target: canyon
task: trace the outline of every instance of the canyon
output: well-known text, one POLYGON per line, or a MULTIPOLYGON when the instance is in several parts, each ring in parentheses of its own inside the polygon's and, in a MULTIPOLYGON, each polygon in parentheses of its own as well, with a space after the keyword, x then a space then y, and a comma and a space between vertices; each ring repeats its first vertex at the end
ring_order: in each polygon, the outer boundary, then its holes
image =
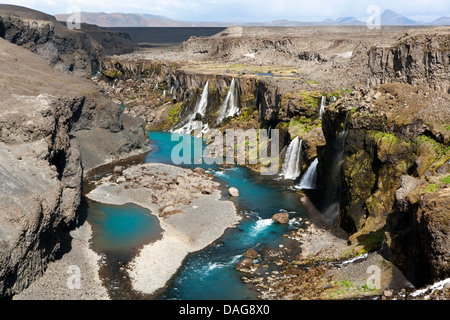
MULTIPOLYGON (((427 28, 387 27, 376 33, 362 27, 283 28, 283 36, 277 28, 245 27, 231 27, 212 37, 193 37, 168 53, 144 48, 132 54, 114 57, 102 66, 103 79, 99 83, 113 100, 123 105, 125 112, 144 119, 149 130, 171 130, 196 115, 196 104, 208 89, 207 109, 196 117, 206 128, 233 129, 279 129, 281 133, 280 145, 281 159, 293 151, 289 148, 291 140, 301 139, 301 161, 295 161, 300 167, 294 178, 314 163, 317 187, 303 191, 326 218, 329 228, 337 227, 345 232, 348 245, 342 252, 349 256, 377 250, 403 272, 413 284, 419 286, 448 277, 449 255, 448 219, 449 121, 449 29, 445 27, 427 28), (239 89, 236 100, 240 106, 240 113, 217 124, 216 120, 234 82, 239 89)), ((258 171, 264 170, 263 166, 248 165, 258 171)))
MULTIPOLYGON (((175 132, 179 130, 189 134, 191 129, 246 130, 279 131, 280 170, 296 191, 298 199, 310 207, 309 218, 312 222, 288 235, 303 244, 302 254, 276 261, 278 276, 264 280, 249 271, 243 280, 260 288, 262 299, 343 298, 360 298, 361 290, 350 295, 336 284, 341 273, 333 271, 337 263, 354 258, 383 266, 383 290, 363 292, 369 295, 386 297, 382 291, 418 288, 450 278, 449 196, 450 154, 450 111, 449 52, 450 32, 449 27, 384 27, 380 30, 369 30, 362 26, 282 27, 231 27, 211 37, 193 37, 170 50, 132 45, 126 35, 90 27, 85 31, 70 31, 52 17, 43 14, 1 5, 0 10, 0 128, 2 208, 0 212, 0 290, 2 297, 11 297, 23 291, 40 277, 70 239, 69 232, 79 224, 84 178, 95 168, 150 151, 148 132, 175 132), (302 279, 315 286, 307 288, 302 279), (319 241, 330 246, 319 247, 319 241)), ((264 173, 269 163, 247 164, 253 172, 264 173)), ((448 287, 442 295, 448 300, 448 287)), ((244 138, 236 144, 246 144, 244 138)))

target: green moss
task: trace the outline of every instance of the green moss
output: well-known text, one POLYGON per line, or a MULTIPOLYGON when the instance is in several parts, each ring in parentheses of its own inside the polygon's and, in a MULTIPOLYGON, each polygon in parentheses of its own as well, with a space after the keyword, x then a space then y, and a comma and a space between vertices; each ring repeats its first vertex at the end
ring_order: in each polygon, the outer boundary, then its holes
POLYGON ((284 93, 281 99, 281 106, 284 110, 287 107, 289 102, 292 101, 302 107, 307 108, 311 107, 313 108, 317 107, 320 102, 321 97, 325 94, 318 91, 298 91, 294 92, 290 92, 285 94, 284 93))
POLYGON ((122 77, 123 75, 121 71, 120 70, 110 69, 103 74, 110 78, 114 79, 118 79, 122 77))
POLYGON ((374 136, 377 142, 379 142, 384 139, 385 139, 391 143, 395 143, 398 142, 398 139, 394 134, 385 132, 376 132, 374 136))
POLYGON ((441 182, 445 184, 444 185, 450 184, 450 175, 448 175, 445 177, 440 179, 441 182))
POLYGON ((251 107, 244 107, 241 112, 240 119, 244 121, 250 120, 255 112, 256 111, 255 108, 251 107))
POLYGON ((436 141, 432 138, 427 136, 422 135, 417 138, 417 144, 422 145, 420 144, 428 143, 432 146, 435 152, 434 156, 439 157, 446 155, 450 150, 450 146, 446 146, 436 141))
POLYGON ((429 192, 432 193, 436 191, 439 187, 439 184, 430 184, 425 190, 425 192, 429 192))
POLYGON ((319 99, 324 95, 317 91, 305 91, 300 93, 300 98, 307 104, 315 106, 319 103, 319 99))
POLYGON ((171 127, 172 127, 180 121, 179 116, 180 113, 182 108, 183 103, 181 102, 174 104, 173 106, 169 112, 168 121, 168 126, 171 127))
POLYGON ((304 116, 298 116, 293 118, 292 118, 286 127, 288 128, 290 133, 295 136, 302 134, 305 134, 311 131, 316 128, 321 127, 321 123, 320 121, 316 121, 312 124, 312 119, 304 116))
POLYGON ((384 230, 383 228, 373 232, 371 232, 363 238, 363 240, 359 243, 364 246, 363 247, 358 253, 358 255, 372 251, 381 248, 382 243, 384 239, 384 230))
POLYGON ((280 122, 276 127, 276 129, 283 130, 288 128, 290 123, 291 122, 287 123, 289 122, 280 122))
POLYGON ((251 102, 255 101, 255 95, 251 93, 246 93, 241 96, 241 101, 243 105, 244 103, 244 105, 251 102))

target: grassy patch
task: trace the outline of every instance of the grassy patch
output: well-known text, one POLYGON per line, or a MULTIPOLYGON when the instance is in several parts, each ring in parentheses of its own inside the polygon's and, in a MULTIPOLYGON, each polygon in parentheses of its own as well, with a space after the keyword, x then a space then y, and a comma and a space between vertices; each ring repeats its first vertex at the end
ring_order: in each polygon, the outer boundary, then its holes
POLYGON ((450 184, 450 175, 448 175, 445 177, 440 179, 441 182, 445 185, 450 184))
POLYGON ((335 280, 334 284, 337 288, 338 286, 338 291, 335 292, 329 295, 330 298, 333 298, 348 294, 349 293, 363 293, 376 291, 376 289, 372 287, 367 284, 361 285, 363 286, 356 285, 353 281, 349 280, 340 279, 336 281, 335 280))
POLYGON ((428 186, 425 190, 425 192, 433 193, 434 192, 439 188, 439 184, 435 183, 437 184, 432 184, 428 185, 428 186))
POLYGON ((450 146, 445 146, 442 144, 427 136, 422 135, 417 138, 417 142, 419 145, 425 143, 429 143, 434 148, 435 152, 435 156, 439 157, 447 154, 450 150, 450 146))
POLYGON ((302 117, 296 117, 291 119, 287 126, 288 127, 290 132, 294 133, 294 135, 305 134, 321 126, 321 122, 317 123, 318 122, 312 123, 312 122, 311 118, 307 118, 304 116, 300 116, 302 117))
POLYGON ((378 142, 384 139, 385 139, 391 143, 395 143, 398 142, 398 139, 394 134, 385 132, 376 132, 374 138, 375 136, 376 141, 378 141, 378 142))
POLYGON ((183 103, 181 102, 174 104, 170 111, 169 112, 168 118, 169 126, 172 127, 180 121, 179 116, 180 113, 182 108, 183 103))

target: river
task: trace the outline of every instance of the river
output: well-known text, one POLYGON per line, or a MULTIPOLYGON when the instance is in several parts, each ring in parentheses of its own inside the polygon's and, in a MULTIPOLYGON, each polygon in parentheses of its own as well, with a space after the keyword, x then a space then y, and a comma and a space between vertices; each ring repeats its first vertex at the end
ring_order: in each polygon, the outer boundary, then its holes
MULTIPOLYGON (((133 290, 126 271, 126 265, 134 256, 141 246, 157 239, 162 235, 156 218, 149 211, 132 204, 121 206, 111 206, 87 200, 87 220, 93 227, 94 234, 91 247, 103 256, 105 262, 100 271, 100 275, 110 294, 112 299, 158 299, 205 300, 234 300, 257 299, 258 291, 243 282, 242 277, 246 275, 236 270, 236 265, 248 249, 253 248, 263 257, 271 250, 280 250, 288 247, 291 255, 299 254, 300 248, 299 243, 289 239, 283 235, 302 226, 306 215, 306 210, 299 200, 299 195, 292 189, 293 181, 282 180, 277 176, 264 176, 244 166, 236 166, 229 168, 223 168, 216 165, 196 164, 198 165, 182 165, 191 168, 199 166, 212 173, 221 186, 223 197, 227 197, 226 190, 232 186, 237 188, 240 194, 239 198, 231 198, 243 218, 235 228, 230 228, 216 241, 204 249, 187 256, 182 266, 167 285, 155 295, 150 296, 141 294, 133 290), (288 224, 277 224, 271 218, 274 214, 285 211, 289 213, 290 220, 288 224)), ((149 132, 152 151, 144 156, 136 158, 125 165, 146 162, 154 162, 172 164, 171 157, 172 148, 179 142, 171 140, 171 133, 161 132, 149 132)), ((94 180, 111 173, 111 167, 97 169, 90 178, 94 180)), ((256 271, 262 274, 271 270, 262 266, 256 271)), ((261 257, 256 263, 264 264, 261 257)))

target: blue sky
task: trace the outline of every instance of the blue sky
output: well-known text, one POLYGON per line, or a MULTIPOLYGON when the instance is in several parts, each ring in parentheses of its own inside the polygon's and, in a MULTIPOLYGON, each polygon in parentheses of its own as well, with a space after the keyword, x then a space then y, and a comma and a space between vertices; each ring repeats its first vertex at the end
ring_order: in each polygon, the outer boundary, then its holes
POLYGON ((176 20, 199 21, 228 21, 263 22, 284 19, 303 21, 320 21, 327 18, 334 18, 348 16, 352 16, 363 19, 370 15, 365 12, 370 5, 377 5, 383 10, 390 9, 411 19, 429 22, 441 16, 450 16, 450 0, 364 0, 360 1, 352 0, 136 0, 132 1, 116 0, 65 0, 61 1, 55 0, 7 0, 2 2, 24 6, 51 14, 67 13, 70 6, 75 5, 82 11, 97 12, 104 12, 145 13, 166 16, 176 20))

